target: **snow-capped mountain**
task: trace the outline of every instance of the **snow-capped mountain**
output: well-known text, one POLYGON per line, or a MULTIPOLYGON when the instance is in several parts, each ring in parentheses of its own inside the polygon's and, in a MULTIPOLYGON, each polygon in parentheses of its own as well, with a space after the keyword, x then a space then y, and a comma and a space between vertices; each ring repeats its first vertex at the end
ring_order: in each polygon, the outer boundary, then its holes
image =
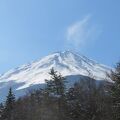
POLYGON ((5 95, 7 91, 7 90, 10 86, 13 87, 16 92, 19 91, 21 91, 27 88, 38 85, 39 84, 43 84, 45 83, 45 79, 50 79, 49 72, 51 68, 53 68, 59 72, 64 76, 72 76, 70 75, 76 76, 80 75, 85 76, 90 76, 88 75, 92 74, 96 80, 102 80, 106 79, 106 72, 110 72, 110 68, 104 65, 98 63, 92 60, 91 60, 84 56, 78 53, 69 51, 66 51, 62 52, 57 52, 47 56, 41 59, 34 62, 32 62, 28 64, 26 64, 11 70, 5 73, 0 75, 0 93, 1 91, 4 92, 3 91, 5 92, 1 95, 5 95))

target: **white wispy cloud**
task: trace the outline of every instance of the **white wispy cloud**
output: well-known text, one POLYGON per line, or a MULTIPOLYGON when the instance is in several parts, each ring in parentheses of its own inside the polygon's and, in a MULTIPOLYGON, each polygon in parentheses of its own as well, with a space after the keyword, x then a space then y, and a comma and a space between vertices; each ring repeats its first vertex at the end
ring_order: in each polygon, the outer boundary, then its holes
POLYGON ((98 38, 97 37, 101 32, 102 31, 97 28, 99 27, 95 27, 97 26, 91 22, 91 17, 90 15, 83 18, 83 19, 77 22, 76 22, 68 27, 67 29, 66 36, 66 40, 67 44, 68 44, 73 47, 77 49, 78 48, 85 47, 83 46, 87 45, 94 40, 98 38))

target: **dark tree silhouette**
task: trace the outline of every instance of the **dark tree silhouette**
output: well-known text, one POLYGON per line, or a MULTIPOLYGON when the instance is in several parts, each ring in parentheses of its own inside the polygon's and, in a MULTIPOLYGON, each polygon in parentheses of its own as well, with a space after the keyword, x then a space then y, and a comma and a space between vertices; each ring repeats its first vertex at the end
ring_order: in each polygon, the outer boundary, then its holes
POLYGON ((118 63, 117 64, 114 71, 111 71, 111 74, 109 74, 110 80, 111 78, 114 82, 114 83, 111 88, 110 92, 112 100, 113 115, 113 119, 116 120, 120 120, 120 62, 118 63))
POLYGON ((13 120, 13 112, 15 105, 15 96, 12 91, 12 88, 10 88, 8 94, 5 104, 5 107, 3 113, 3 118, 6 120, 13 120))

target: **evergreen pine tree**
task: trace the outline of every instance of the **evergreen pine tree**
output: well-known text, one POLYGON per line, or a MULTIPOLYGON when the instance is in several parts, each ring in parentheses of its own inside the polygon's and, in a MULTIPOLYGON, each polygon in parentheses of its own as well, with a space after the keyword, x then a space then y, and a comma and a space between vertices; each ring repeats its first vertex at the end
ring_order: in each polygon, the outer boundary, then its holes
POLYGON ((64 115, 65 111, 64 113, 65 98, 65 91, 66 87, 65 86, 65 82, 66 82, 64 77, 62 77, 62 75, 57 73, 57 71, 56 71, 52 68, 49 74, 51 75, 51 80, 46 80, 47 87, 46 90, 49 94, 51 97, 51 95, 55 98, 56 98, 58 105, 58 113, 57 111, 58 115, 58 119, 60 120, 63 120, 64 119, 64 115))
POLYGON ((47 85, 47 88, 46 88, 48 92, 54 95, 59 96, 59 97, 64 96, 65 90, 65 78, 61 76, 63 75, 57 73, 57 71, 56 71, 52 68, 49 74, 51 75, 51 80, 45 80, 47 85))
POLYGON ((113 119, 116 120, 120 120, 120 63, 118 63, 115 68, 115 71, 111 71, 111 74, 109 76, 114 82, 114 84, 112 86, 110 91, 112 100, 113 115, 113 119))
POLYGON ((6 120, 13 120, 13 113, 15 102, 15 96, 12 91, 12 88, 10 88, 8 94, 5 104, 5 106, 3 116, 6 120))

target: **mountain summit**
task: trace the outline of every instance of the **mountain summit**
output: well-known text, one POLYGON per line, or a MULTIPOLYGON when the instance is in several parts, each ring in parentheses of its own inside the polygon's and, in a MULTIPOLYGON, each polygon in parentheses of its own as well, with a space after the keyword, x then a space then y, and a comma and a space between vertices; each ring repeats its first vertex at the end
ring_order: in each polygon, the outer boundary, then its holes
POLYGON ((91 74, 98 80, 102 80, 106 78, 106 72, 109 72, 110 69, 107 67, 91 60, 84 56, 79 54, 79 53, 74 52, 70 51, 65 51, 61 52, 57 52, 47 56, 41 59, 31 63, 24 65, 21 66, 11 70, 5 73, 0 76, 0 83, 2 82, 6 82, 13 81, 18 83, 22 82, 26 83, 24 85, 20 87, 20 89, 28 87, 32 85, 37 84, 44 83, 45 78, 46 79, 49 79, 49 74, 48 74, 51 68, 53 68, 59 72, 64 76, 75 75, 81 75, 88 76, 91 74))
POLYGON ((48 74, 51 68, 53 68, 64 76, 79 75, 85 76, 89 76, 91 74, 97 80, 104 80, 106 77, 106 72, 110 72, 110 68, 96 62, 78 53, 71 51, 64 51, 62 52, 58 52, 54 53, 42 58, 42 59, 21 66, 11 70, 5 73, 0 75, 0 91, 3 90, 5 90, 10 86, 14 87, 17 91, 31 87, 35 85, 42 84, 44 84, 45 80, 50 78, 49 74, 48 74))

